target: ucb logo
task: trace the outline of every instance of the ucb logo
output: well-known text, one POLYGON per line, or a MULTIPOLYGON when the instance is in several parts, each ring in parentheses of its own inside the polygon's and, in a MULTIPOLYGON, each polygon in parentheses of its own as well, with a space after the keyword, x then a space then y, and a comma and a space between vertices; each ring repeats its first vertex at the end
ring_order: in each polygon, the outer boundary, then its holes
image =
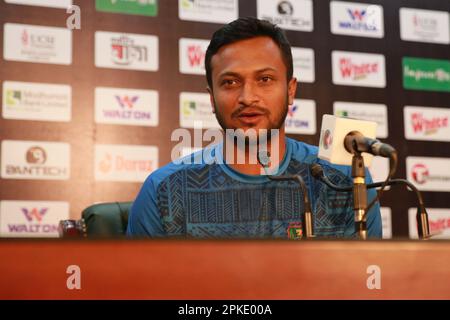
POLYGON ((34 146, 30 148, 29 148, 26 153, 26 159, 27 163, 34 164, 44 164, 48 158, 44 149, 38 146, 34 146))

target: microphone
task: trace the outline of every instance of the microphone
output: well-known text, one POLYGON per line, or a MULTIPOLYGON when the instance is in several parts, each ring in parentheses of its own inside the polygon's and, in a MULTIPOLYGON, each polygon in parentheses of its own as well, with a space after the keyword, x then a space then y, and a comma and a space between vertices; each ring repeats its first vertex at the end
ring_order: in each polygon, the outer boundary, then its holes
MULTIPOLYGON (((319 143, 319 148, 318 157, 327 161, 333 164, 342 165, 352 165, 353 153, 353 142, 351 141, 362 142, 357 147, 369 150, 371 148, 363 148, 365 144, 358 139, 359 135, 355 134, 351 134, 349 138, 345 138, 352 132, 357 131, 364 137, 370 139, 375 139, 376 133, 376 128, 377 124, 375 122, 336 117, 331 115, 323 115, 321 131, 319 143), (344 142, 345 140, 349 141, 350 147, 350 151, 348 151, 344 142)), ((362 155, 366 165, 370 166, 373 155, 366 152, 362 155)))
MULTIPOLYGON (((303 199, 305 210, 302 219, 302 235, 307 239, 315 238, 314 233, 313 225, 314 227, 312 212, 307 189, 306 185, 300 175, 284 175, 278 176, 267 174, 267 176, 270 180, 277 181, 296 181, 300 186, 303 195, 303 199)), ((270 162, 270 152, 266 150, 258 150, 257 157, 258 161, 264 169, 266 171, 269 166, 270 162)))
POLYGON ((396 151, 393 147, 388 144, 383 143, 378 140, 365 137, 361 132, 357 131, 351 131, 345 136, 344 141, 344 146, 347 151, 352 154, 366 152, 375 155, 390 158, 396 151))
MULTIPOLYGON (((412 183, 405 179, 390 179, 387 183, 387 185, 406 185, 411 190, 415 192, 418 203, 417 209, 417 213, 416 217, 418 229, 418 234, 420 239, 427 239, 431 237, 429 226, 428 216, 423 200, 422 196, 419 190, 412 183)), ((324 173, 324 171, 321 165, 316 163, 310 166, 310 171, 313 177, 319 180, 325 184, 332 189, 341 192, 349 192, 353 190, 353 186, 339 186, 333 183, 324 173)), ((376 183, 367 184, 367 188, 375 188, 382 187, 385 182, 376 182, 376 183)))

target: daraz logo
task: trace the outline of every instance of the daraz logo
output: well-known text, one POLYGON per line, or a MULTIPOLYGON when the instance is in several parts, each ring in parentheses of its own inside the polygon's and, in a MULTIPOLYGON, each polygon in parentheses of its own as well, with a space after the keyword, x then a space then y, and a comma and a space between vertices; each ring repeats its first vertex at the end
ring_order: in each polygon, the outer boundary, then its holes
POLYGON ((48 209, 49 208, 42 208, 39 210, 36 208, 29 210, 26 208, 21 208, 22 211, 26 218, 28 222, 32 222, 34 220, 38 221, 36 222, 40 222, 43 220, 43 216, 47 213, 48 209))
POLYGON ((425 59, 404 57, 402 62, 403 64, 403 85, 405 89, 440 91, 450 92, 450 60, 425 59))

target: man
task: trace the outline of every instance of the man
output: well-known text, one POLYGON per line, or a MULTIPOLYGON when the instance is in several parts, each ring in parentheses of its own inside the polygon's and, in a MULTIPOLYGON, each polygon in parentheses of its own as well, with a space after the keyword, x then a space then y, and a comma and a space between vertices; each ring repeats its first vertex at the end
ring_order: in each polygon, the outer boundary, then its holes
MULTIPOLYGON (((274 150, 279 157, 270 157, 277 174, 299 174, 306 183, 313 213, 315 235, 319 237, 355 237, 352 193, 336 193, 310 175, 310 164, 320 163, 331 180, 337 184, 351 185, 350 167, 333 165, 317 158, 317 148, 285 137, 284 124, 289 105, 293 104, 298 83, 293 76, 293 65, 290 45, 281 29, 270 23, 253 18, 239 18, 215 32, 207 50, 205 58, 206 77, 213 111, 222 128, 237 130, 245 137, 252 129, 259 134, 273 128, 275 133, 266 137, 267 149, 274 150)), ((152 173, 147 179, 133 204, 129 218, 128 235, 153 237, 172 236, 207 238, 224 237, 246 238, 250 237, 299 238, 304 205, 301 189, 296 181, 273 181, 261 172, 261 164, 250 159, 256 151, 248 146, 242 147, 233 143, 233 139, 225 138, 223 143, 216 144, 209 150, 218 161, 213 163, 179 164, 171 163, 152 173), (234 152, 245 156, 245 161, 240 163, 223 156, 230 145, 234 152)), ((381 237, 381 220, 378 202, 367 214, 368 237, 381 237)), ((375 197, 375 191, 371 190, 368 195, 369 202, 375 197)), ((367 183, 372 181, 367 171, 367 183)))

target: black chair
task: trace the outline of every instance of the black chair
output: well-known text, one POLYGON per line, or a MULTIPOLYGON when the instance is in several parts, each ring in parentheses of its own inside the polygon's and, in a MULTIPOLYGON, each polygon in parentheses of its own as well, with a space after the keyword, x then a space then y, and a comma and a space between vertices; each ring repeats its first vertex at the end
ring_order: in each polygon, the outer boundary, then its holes
POLYGON ((79 220, 61 220, 59 226, 59 235, 64 238, 71 237, 123 237, 126 232, 128 221, 128 217, 132 202, 114 202, 110 203, 103 203, 91 205, 82 211, 82 218, 79 220))

